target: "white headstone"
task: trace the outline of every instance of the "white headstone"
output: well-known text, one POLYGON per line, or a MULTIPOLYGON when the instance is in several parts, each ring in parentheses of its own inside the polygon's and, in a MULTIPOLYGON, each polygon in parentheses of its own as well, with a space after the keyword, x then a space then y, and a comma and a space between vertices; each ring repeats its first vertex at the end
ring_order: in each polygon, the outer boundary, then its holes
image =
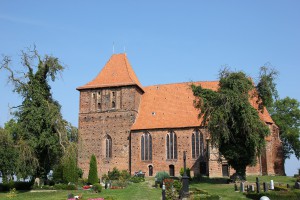
POLYGON ((270 190, 274 190, 274 183, 272 179, 270 182, 270 190))

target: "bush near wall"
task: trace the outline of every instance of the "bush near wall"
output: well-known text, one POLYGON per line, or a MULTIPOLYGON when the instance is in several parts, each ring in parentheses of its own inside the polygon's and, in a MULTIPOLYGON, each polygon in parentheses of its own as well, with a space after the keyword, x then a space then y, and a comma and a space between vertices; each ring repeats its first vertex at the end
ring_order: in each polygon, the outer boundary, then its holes
POLYGON ((8 183, 1 183, 0 186, 0 191, 9 191, 11 189, 15 188, 17 190, 28 190, 32 189, 33 186, 33 182, 23 182, 19 181, 15 182, 12 181, 8 183))

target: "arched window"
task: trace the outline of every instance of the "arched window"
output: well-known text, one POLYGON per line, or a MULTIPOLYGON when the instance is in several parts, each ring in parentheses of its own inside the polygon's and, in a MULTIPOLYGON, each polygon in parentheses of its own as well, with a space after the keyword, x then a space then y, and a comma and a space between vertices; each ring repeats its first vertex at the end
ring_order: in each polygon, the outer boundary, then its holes
POLYGON ((204 154, 204 150, 203 135, 199 130, 195 130, 192 135, 192 157, 193 159, 197 159, 199 156, 203 156, 204 154))
POLYGON ((108 135, 107 135, 105 140, 106 142, 106 158, 111 158, 112 156, 112 140, 110 136, 108 135))
POLYGON ((112 108, 114 109, 116 106, 115 101, 112 101, 112 108))
POLYGON ((145 133, 141 136, 141 159, 144 160, 152 160, 152 138, 150 134, 150 133, 147 132, 145 133))
POLYGON ((173 132, 171 132, 167 134, 166 142, 167 144, 166 143, 167 149, 167 159, 177 159, 177 137, 175 133, 173 132))

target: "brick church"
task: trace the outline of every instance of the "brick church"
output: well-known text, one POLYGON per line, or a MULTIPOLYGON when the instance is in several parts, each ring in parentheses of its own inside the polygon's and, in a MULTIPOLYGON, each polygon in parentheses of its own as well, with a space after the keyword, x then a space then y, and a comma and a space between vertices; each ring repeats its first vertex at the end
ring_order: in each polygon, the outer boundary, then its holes
MULTIPOLYGON (((227 163, 225 159, 220 156, 217 150, 210 145, 210 137, 208 132, 205 128, 200 126, 202 120, 198 118, 199 111, 194 108, 193 103, 195 98, 190 88, 191 83, 175 83, 142 87, 125 54, 114 54, 96 77, 89 83, 77 88, 80 93, 79 122, 79 140, 78 165, 84 172, 84 178, 88 175, 90 157, 93 153, 97 159, 98 173, 99 177, 116 167, 120 170, 126 169, 132 174, 141 170, 148 176, 155 176, 156 172, 166 171, 172 176, 178 176, 183 165, 183 152, 186 151, 187 161, 187 167, 191 169, 191 175, 200 174, 215 177, 228 176, 235 172, 227 163)), ((266 146, 255 167, 247 167, 247 175, 267 175, 284 174, 284 165, 282 153, 282 145, 280 140, 278 127, 274 123, 267 110, 258 113, 260 117, 269 127, 272 133, 266 139, 266 146)), ((218 81, 205 82, 193 82, 207 89, 218 90, 218 81)), ((255 99, 250 102, 257 108, 255 99)))

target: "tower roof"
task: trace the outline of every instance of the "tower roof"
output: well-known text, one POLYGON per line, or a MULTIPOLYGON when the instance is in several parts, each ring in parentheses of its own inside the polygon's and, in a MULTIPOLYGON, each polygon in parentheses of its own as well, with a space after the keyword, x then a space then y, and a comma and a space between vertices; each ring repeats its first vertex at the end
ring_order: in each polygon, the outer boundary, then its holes
POLYGON ((139 81, 128 60, 126 56, 126 54, 113 54, 109 60, 97 76, 90 82, 82 86, 77 88, 77 90, 96 88, 112 87, 121 86, 137 85, 142 91, 144 91, 139 81))

